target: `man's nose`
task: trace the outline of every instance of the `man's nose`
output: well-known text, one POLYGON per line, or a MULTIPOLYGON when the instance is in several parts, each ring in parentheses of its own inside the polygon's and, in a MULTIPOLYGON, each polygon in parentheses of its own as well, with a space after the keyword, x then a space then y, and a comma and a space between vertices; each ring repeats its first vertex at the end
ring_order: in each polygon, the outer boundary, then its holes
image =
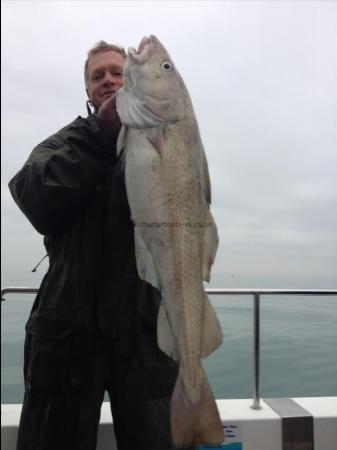
POLYGON ((115 84, 116 82, 116 77, 112 74, 110 72, 106 72, 103 79, 103 84, 115 84))

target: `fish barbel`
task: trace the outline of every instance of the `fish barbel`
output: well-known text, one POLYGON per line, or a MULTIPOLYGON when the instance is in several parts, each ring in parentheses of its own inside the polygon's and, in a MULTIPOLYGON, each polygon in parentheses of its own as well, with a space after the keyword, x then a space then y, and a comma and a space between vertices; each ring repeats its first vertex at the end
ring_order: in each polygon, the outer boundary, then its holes
POLYGON ((118 152, 124 147, 126 191, 135 228, 135 241, 137 268, 141 278, 161 290, 161 302, 157 326, 158 344, 161 350, 179 363, 179 372, 171 399, 171 425, 173 442, 178 447, 189 447, 195 445, 220 445, 224 440, 223 429, 215 401, 200 360, 214 351, 222 342, 221 328, 203 287, 203 280, 209 281, 211 266, 214 260, 218 244, 218 237, 215 223, 210 212, 211 193, 207 162, 189 94, 167 51, 156 37, 152 35, 142 39, 138 49, 129 48, 124 68, 124 87, 117 92, 117 110, 123 125, 118 141, 118 152))

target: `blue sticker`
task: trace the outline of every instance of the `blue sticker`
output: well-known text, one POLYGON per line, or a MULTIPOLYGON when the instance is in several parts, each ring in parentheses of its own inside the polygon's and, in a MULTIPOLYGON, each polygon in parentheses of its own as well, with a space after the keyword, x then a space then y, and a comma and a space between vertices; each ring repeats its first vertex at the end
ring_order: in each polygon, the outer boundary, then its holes
POLYGON ((243 450, 242 436, 241 427, 241 423, 237 422, 228 422, 224 421, 223 424, 224 437, 225 443, 215 447, 209 446, 199 446, 197 450, 243 450))
POLYGON ((243 450, 242 443, 240 442, 231 442, 233 443, 223 444, 221 445, 216 447, 204 446, 200 446, 199 445, 198 450, 243 450))

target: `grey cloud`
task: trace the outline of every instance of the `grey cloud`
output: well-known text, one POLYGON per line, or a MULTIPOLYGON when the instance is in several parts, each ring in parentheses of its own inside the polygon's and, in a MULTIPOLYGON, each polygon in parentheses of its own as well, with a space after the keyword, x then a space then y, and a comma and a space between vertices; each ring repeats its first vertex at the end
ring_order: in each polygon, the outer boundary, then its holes
POLYGON ((85 115, 85 94, 83 82, 83 66, 87 50, 100 39, 119 42, 127 46, 137 46, 143 35, 155 34, 163 41, 182 75, 191 95, 209 163, 213 195, 213 209, 221 239, 212 279, 216 285, 279 284, 303 287, 318 285, 332 286, 337 281, 337 184, 335 175, 337 164, 337 142, 335 118, 337 114, 337 62, 335 55, 337 4, 333 2, 157 2, 3 2, 3 9, 3 155, 3 259, 5 266, 3 280, 12 279, 14 268, 26 280, 28 267, 43 256, 42 240, 9 197, 7 189, 9 178, 20 168, 34 146, 79 115, 85 115))

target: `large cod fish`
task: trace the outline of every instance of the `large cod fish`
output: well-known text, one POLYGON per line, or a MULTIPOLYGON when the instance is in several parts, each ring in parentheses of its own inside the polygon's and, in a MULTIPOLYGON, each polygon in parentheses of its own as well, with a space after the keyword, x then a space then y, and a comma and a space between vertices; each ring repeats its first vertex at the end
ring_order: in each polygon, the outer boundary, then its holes
POLYGON ((167 51, 156 37, 152 35, 142 39, 138 49, 129 48, 124 68, 124 87, 117 92, 117 110, 123 125, 118 141, 119 152, 124 147, 126 191, 135 228, 135 240, 137 267, 140 278, 160 289, 162 298, 158 319, 158 345, 164 352, 179 363, 179 372, 171 400, 171 425, 173 442, 178 447, 187 447, 201 444, 215 446, 223 443, 224 435, 217 407, 200 360, 214 351, 222 342, 221 328, 203 287, 203 280, 209 281, 211 266, 215 258, 218 242, 217 229, 210 212, 211 193, 207 163, 189 94, 167 51))

